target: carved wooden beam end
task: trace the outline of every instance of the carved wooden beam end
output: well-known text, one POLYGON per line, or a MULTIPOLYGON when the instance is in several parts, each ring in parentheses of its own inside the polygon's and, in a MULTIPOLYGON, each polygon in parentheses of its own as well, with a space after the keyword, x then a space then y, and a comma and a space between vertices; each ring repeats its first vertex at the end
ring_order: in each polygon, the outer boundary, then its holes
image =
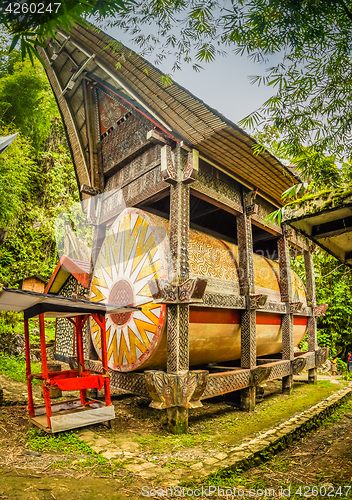
POLYGON ((291 302, 290 305, 290 313, 293 314, 298 312, 302 309, 303 303, 301 302, 291 302))
POLYGON ((291 360, 291 372, 293 375, 297 375, 302 372, 302 371, 305 367, 306 363, 306 359, 301 357, 294 358, 296 359, 291 360))
POLYGON ((197 370, 181 374, 166 373, 162 371, 152 370, 144 371, 145 381, 149 394, 152 399, 150 407, 157 409, 164 409, 174 407, 194 408, 203 406, 200 399, 206 387, 209 372, 204 370, 197 370))
POLYGON ((167 145, 172 146, 174 145, 174 141, 170 138, 163 134, 162 134, 160 130, 155 129, 147 132, 147 140, 155 144, 158 144, 162 146, 167 145))
POLYGON ((259 212, 258 211, 259 208, 257 204, 251 204, 253 205, 248 205, 246 208, 246 215, 248 216, 255 215, 259 212))
POLYGON ((187 164, 182 174, 182 179, 185 184, 193 182, 197 177, 198 176, 199 166, 199 153, 197 150, 193 149, 188 153, 187 164))
POLYGON ((283 231, 283 235, 288 239, 293 237, 294 236, 294 232, 293 228, 290 227, 285 224, 282 228, 283 231))
POLYGON ((322 365, 328 358, 329 352, 329 348, 320 348, 315 351, 315 355, 316 361, 315 366, 318 367, 322 365))
POLYGON ((249 297, 249 303, 250 309, 257 309, 261 306, 263 306, 266 304, 268 297, 267 295, 254 295, 249 297))
POLYGON ((169 282, 167 280, 161 279, 150 280, 148 283, 153 299, 155 303, 174 304, 199 303, 203 301, 203 297, 207 284, 207 280, 197 278, 195 279, 189 279, 179 285, 173 285, 169 282))
POLYGON ((328 304, 322 304, 314 307, 314 316, 318 317, 321 316, 325 315, 326 312, 328 307, 328 304))
POLYGON ((80 189, 80 192, 84 194, 86 194, 90 196, 95 196, 101 193, 101 191, 97 188, 83 184, 80 189))
POLYGON ((165 279, 156 279, 148 281, 149 288, 155 303, 169 303, 173 304, 178 302, 178 293, 177 286, 173 285, 165 279))
POLYGON ((163 180, 171 184, 177 184, 177 169, 174 162, 172 155, 171 148, 169 145, 166 145, 161 148, 161 173, 163 180))
POLYGON ((268 379, 271 373, 272 369, 272 367, 259 366, 251 370, 250 371, 250 375, 249 386, 256 386, 260 384, 268 379))
POLYGON ((183 283, 178 287, 178 297, 180 302, 185 303, 189 302, 190 303, 198 302, 202 302, 207 283, 207 280, 198 278, 194 279, 190 278, 183 283))

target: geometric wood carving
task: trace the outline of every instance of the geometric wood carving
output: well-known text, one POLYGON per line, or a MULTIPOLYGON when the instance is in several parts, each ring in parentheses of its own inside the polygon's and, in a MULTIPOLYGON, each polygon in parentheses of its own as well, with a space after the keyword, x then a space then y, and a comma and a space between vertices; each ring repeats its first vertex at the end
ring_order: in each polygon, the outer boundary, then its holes
POLYGON ((161 148, 161 173, 163 180, 172 184, 177 184, 177 171, 173 160, 171 150, 171 146, 166 145, 161 148))
POLYGON ((152 399, 150 407, 158 409, 162 409, 174 407, 194 408, 203 406, 199 399, 204 391, 206 386, 209 372, 204 370, 199 370, 193 371, 183 374, 166 373, 161 371, 153 370, 144 371, 145 381, 149 394, 152 399))
POLYGON ((320 304, 322 305, 315 306, 314 309, 314 316, 318 317, 321 316, 325 315, 326 311, 328 307, 328 304, 320 304))
POLYGON ((260 307, 260 306, 264 306, 267 301, 268 296, 266 295, 252 295, 254 296, 249 296, 250 304, 250 309, 256 309, 260 307))
POLYGON ((301 302, 294 302, 290 303, 290 313, 293 314, 298 312, 302 309, 303 303, 301 302))
POLYGON ((149 288, 153 298, 154 303, 176 304, 187 303, 202 302, 202 298, 204 294, 207 283, 207 280, 197 278, 195 279, 189 279, 177 286, 172 284, 164 279, 153 279, 148 282, 149 288))
POLYGON ((196 149, 192 149, 192 151, 188 153, 187 163, 185 169, 184 169, 182 174, 183 182, 187 184, 192 182, 197 178, 199 167, 199 153, 196 149))

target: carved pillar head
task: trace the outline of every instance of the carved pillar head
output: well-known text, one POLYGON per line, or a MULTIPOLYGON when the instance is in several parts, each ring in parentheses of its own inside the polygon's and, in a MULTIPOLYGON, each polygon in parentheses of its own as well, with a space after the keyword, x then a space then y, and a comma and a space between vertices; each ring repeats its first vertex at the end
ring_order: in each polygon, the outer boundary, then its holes
POLYGON ((174 407, 194 408, 202 406, 200 398, 205 389, 209 372, 202 370, 198 370, 181 374, 169 374, 161 371, 152 370, 144 372, 146 385, 150 396, 152 400, 150 407, 158 409, 164 409, 174 407))

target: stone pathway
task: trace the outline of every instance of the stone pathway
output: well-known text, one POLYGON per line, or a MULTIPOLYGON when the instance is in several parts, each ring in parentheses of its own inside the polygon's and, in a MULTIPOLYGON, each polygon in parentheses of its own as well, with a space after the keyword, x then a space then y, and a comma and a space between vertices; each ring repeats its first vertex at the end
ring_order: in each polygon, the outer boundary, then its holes
POLYGON ((141 447, 138 443, 132 442, 127 442, 122 444, 118 447, 105 438, 99 436, 90 430, 82 430, 77 434, 79 438, 90 446, 96 453, 100 454, 105 458, 118 460, 126 470, 139 475, 143 478, 159 482, 167 481, 167 484, 171 486, 179 483, 179 475, 177 471, 171 472, 167 469, 159 467, 154 463, 151 456, 149 460, 141 456, 141 447))
POLYGON ((293 417, 285 422, 253 439, 229 450, 228 453, 220 452, 215 453, 210 457, 186 467, 181 467, 172 471, 153 462, 156 457, 150 456, 148 457, 141 455, 141 448, 138 443, 127 441, 118 446, 107 439, 99 436, 91 430, 83 430, 78 433, 78 437, 89 445, 97 453, 110 460, 114 459, 119 461, 125 469, 155 483, 173 486, 186 481, 200 480, 220 470, 228 470, 245 469, 257 464, 267 454, 282 450, 311 429, 319 426, 321 421, 334 411, 334 408, 340 404, 352 394, 352 383, 349 386, 335 393, 311 408, 293 417))

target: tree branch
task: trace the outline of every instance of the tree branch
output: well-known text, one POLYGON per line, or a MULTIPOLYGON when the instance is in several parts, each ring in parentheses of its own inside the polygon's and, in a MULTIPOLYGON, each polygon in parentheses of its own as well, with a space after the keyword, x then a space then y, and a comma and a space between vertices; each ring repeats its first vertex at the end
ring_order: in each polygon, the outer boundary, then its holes
POLYGON ((337 0, 337 1, 343 8, 348 18, 352 21, 352 13, 348 8, 344 2, 343 0, 337 0))

